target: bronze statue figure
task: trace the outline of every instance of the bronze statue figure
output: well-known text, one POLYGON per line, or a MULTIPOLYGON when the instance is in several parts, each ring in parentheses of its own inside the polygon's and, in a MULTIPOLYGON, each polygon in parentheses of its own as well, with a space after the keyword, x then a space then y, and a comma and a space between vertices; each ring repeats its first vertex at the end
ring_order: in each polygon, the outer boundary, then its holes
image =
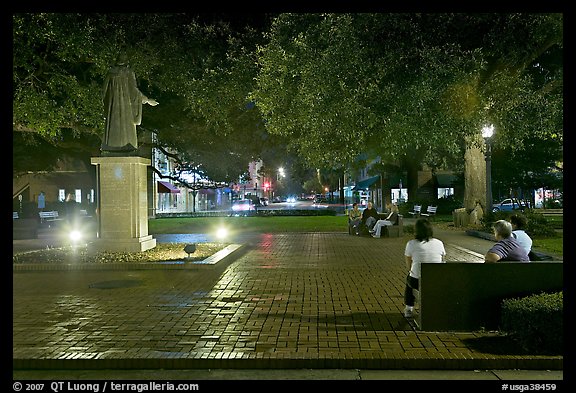
POLYGON ((106 121, 104 137, 101 149, 104 152, 119 153, 128 153, 136 151, 138 146, 136 129, 136 125, 140 125, 142 118, 142 104, 148 104, 154 106, 158 105, 158 102, 147 97, 138 89, 134 72, 129 67, 126 54, 122 53, 118 56, 116 64, 110 68, 104 84, 104 94, 103 98, 106 121))

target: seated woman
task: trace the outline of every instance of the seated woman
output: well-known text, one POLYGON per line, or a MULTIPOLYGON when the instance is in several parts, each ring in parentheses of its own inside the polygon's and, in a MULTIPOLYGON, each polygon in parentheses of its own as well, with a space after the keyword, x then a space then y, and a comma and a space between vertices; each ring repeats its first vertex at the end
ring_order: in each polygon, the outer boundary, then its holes
POLYGON ((359 224, 361 223, 362 219, 362 211, 359 210, 358 203, 353 203, 353 208, 349 211, 348 215, 349 221, 349 233, 358 235, 359 233, 359 224))
POLYGON ((390 212, 386 218, 382 220, 378 220, 371 231, 372 237, 379 238, 381 237, 382 226, 387 226, 398 225, 399 219, 399 212, 398 208, 396 204, 388 204, 388 209, 390 212))

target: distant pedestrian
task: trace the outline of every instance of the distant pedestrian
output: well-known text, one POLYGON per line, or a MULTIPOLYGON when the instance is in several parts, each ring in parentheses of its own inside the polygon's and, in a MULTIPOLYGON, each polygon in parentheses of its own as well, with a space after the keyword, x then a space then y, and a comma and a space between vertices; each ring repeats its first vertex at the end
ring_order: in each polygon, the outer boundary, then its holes
POLYGON ((72 193, 68 193, 65 202, 66 219, 70 221, 74 218, 77 212, 77 203, 76 203, 74 195, 72 193))
POLYGON ((39 211, 43 211, 45 207, 45 194, 42 190, 38 196, 37 203, 38 209, 39 211))
POLYGON ((446 253, 444 245, 442 241, 433 237, 433 230, 432 225, 427 218, 419 218, 415 223, 414 229, 415 233, 415 238, 407 242, 405 249, 405 259, 406 265, 409 270, 406 280, 404 299, 405 304, 404 315, 407 318, 412 317, 415 301, 415 296, 413 291, 419 289, 419 282, 421 271, 421 263, 444 263, 446 253))
POLYGON ((492 263, 502 261, 510 261, 531 262, 526 251, 518 241, 512 235, 512 224, 505 220, 498 220, 493 224, 494 233, 497 243, 493 245, 493 247, 489 249, 485 256, 485 263, 492 263))

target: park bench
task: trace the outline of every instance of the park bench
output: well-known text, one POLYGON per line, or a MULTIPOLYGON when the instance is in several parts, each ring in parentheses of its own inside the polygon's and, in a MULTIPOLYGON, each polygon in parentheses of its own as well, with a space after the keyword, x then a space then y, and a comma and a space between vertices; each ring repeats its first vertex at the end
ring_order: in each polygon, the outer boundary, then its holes
POLYGON ((46 222, 49 223, 49 227, 51 223, 61 219, 59 217, 58 211, 41 211, 40 213, 39 211, 40 222, 42 223, 46 222))
POLYGON ((481 263, 459 262, 435 263, 422 263, 421 270, 420 286, 418 295, 420 311, 416 316, 416 322, 421 330, 432 331, 457 331, 498 330, 501 316, 501 302, 508 298, 519 298, 543 292, 558 292, 563 290, 563 261, 551 261, 549 262, 532 262, 528 263, 518 262, 481 263))
POLYGON ((18 219, 19 217, 19 213, 14 211, 13 212, 13 219, 18 219))
POLYGON ((420 213, 421 216, 432 217, 436 215, 437 207, 438 206, 428 206, 426 212, 424 213, 420 213))
POLYGON ((414 217, 419 217, 421 213, 421 205, 414 205, 413 210, 414 211, 407 212, 414 217))

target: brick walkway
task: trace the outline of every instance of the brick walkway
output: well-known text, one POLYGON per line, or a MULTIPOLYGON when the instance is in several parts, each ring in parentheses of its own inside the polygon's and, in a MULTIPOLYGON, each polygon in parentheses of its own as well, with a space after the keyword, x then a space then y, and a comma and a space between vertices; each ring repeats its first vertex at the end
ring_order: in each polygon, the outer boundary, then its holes
MULTIPOLYGON (((13 369, 139 369, 306 368, 375 369, 504 369, 563 370, 563 356, 531 356, 481 351, 476 344, 483 340, 498 340, 497 332, 437 332, 421 331, 402 315, 405 271, 403 252, 408 237, 393 239, 372 239, 337 233, 309 233, 305 234, 263 234, 246 240, 246 246, 238 251, 238 255, 211 266, 169 265, 133 268, 104 265, 89 270, 63 266, 58 270, 44 270, 37 265, 15 266, 13 277, 13 369)), ((491 243, 483 240, 473 240, 477 250, 446 233, 445 242, 449 261, 479 262, 491 243)))

